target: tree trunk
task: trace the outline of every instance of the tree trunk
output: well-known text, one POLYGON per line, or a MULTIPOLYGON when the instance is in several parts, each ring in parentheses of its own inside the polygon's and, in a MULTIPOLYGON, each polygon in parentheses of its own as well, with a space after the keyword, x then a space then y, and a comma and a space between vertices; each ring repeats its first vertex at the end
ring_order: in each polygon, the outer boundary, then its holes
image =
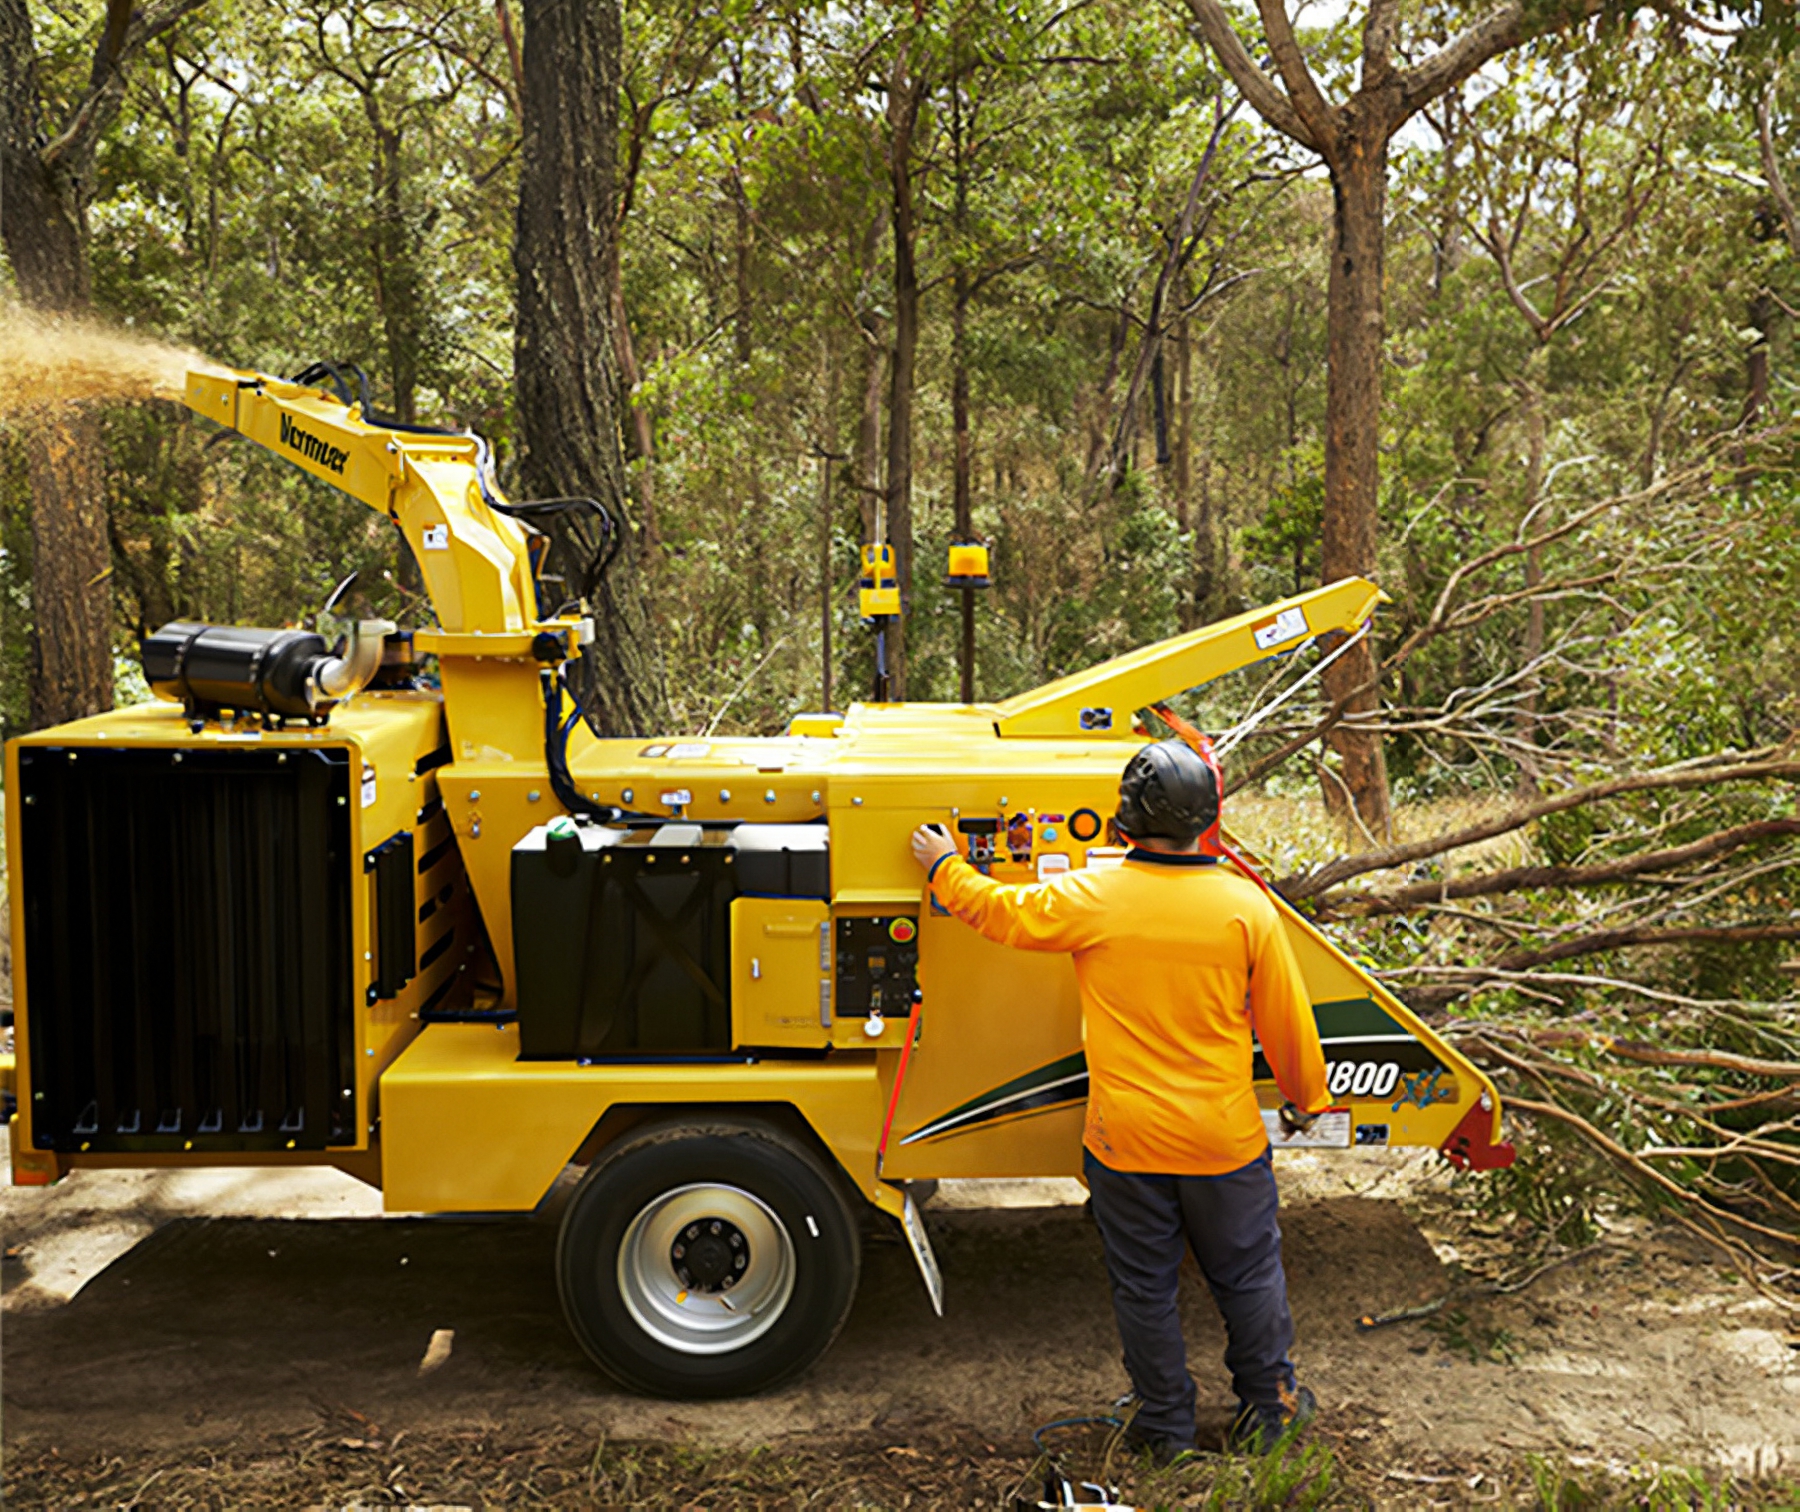
MULTIPOLYGON (((741 129, 732 140, 732 167, 728 182, 733 204, 735 223, 735 293, 734 338, 736 359, 740 365, 747 365, 753 356, 753 336, 751 320, 751 256, 752 224, 741 158, 741 129)), ((734 53, 730 64, 739 122, 747 125, 748 109, 741 64, 741 53, 734 53)))
POLYGON ((387 349, 395 417, 408 424, 416 422, 417 391, 423 346, 422 290, 414 237, 409 233, 404 210, 400 130, 383 122, 379 102, 372 90, 363 94, 364 111, 374 138, 371 251, 376 291, 387 349))
POLYGON ((735 286, 737 305, 734 321, 736 359, 740 365, 748 365, 753 355, 753 336, 751 320, 751 220, 746 195, 739 175, 734 175, 735 247, 735 286))
MULTIPOLYGON (((1351 575, 1374 577, 1378 534, 1379 430, 1383 343, 1383 281, 1386 171, 1385 125, 1371 121, 1366 137, 1346 130, 1332 176, 1335 211, 1328 289, 1328 383, 1322 576, 1326 584, 1351 575)), ((1351 846, 1385 843, 1392 832, 1385 763, 1379 736, 1340 726, 1329 739, 1340 760, 1341 787, 1328 777, 1323 784, 1327 807, 1344 821, 1351 846)), ((1336 661, 1323 677, 1328 697, 1345 702, 1346 715, 1373 715, 1380 707, 1377 662, 1367 638, 1336 661)))
MULTIPOLYGON (((521 164, 514 258, 518 284, 515 360, 522 482, 529 496, 593 495, 624 521, 628 516, 619 424, 620 387, 616 370, 609 271, 615 222, 614 182, 621 34, 618 0, 525 0, 521 164)), ((667 718, 666 676, 639 569, 636 539, 628 526, 621 531, 620 550, 600 591, 593 648, 605 671, 600 708, 586 712, 608 734, 650 734, 667 718)))
MULTIPOLYGON (((1177 322, 1174 333, 1176 350, 1172 491, 1178 529, 1186 535, 1194 523, 1192 512, 1192 368, 1189 321, 1185 314, 1177 322)), ((1183 632, 1194 627, 1199 603, 1199 591, 1204 571, 1204 553, 1209 554, 1210 542, 1202 540, 1199 530, 1194 532, 1192 556, 1193 568, 1178 602, 1179 627, 1183 632)))
MULTIPOLYGON (((1531 749, 1537 743, 1539 699, 1543 680, 1535 665, 1544 652, 1546 641, 1545 605, 1541 597, 1528 599, 1526 631, 1521 649, 1521 662, 1528 670, 1515 714, 1514 733, 1522 747, 1517 754, 1519 793, 1529 799, 1539 793, 1540 767, 1531 749)), ((1535 386, 1528 381, 1524 393, 1527 451, 1523 514, 1529 519, 1539 505, 1543 489, 1547 436, 1541 397, 1535 386)), ((1532 547, 1524 555, 1524 584, 1527 590, 1536 590, 1543 581, 1542 547, 1532 547)), ((1536 534, 1542 527, 1532 522, 1526 526, 1528 533, 1536 534)))
MULTIPOLYGON (((103 711, 112 706, 110 550, 104 487, 103 443, 98 418, 88 407, 71 407, 32 421, 24 437, 33 542, 30 716, 34 729, 103 711)), ((59 314, 81 314, 91 303, 87 216, 93 161, 92 144, 69 148, 52 164, 45 164, 38 133, 44 119, 31 22, 24 0, 0 0, 0 229, 21 301, 36 309, 59 314)))
MULTIPOLYGON (((971 295, 971 279, 966 271, 959 268, 954 277, 952 336, 952 381, 954 538, 961 542, 974 539, 972 512, 972 457, 966 329, 967 308, 971 295)), ((975 702, 975 591, 963 588, 959 592, 960 604, 959 697, 966 705, 975 702)))
POLYGON ((620 251, 615 244, 610 275, 612 320, 621 382, 621 401, 629 417, 632 455, 637 464, 635 475, 641 541, 647 550, 653 550, 658 540, 654 485, 654 434, 650 415, 636 395, 643 378, 637 361, 624 299, 620 251))
POLYGON ((834 618, 833 503, 832 495, 833 473, 839 455, 834 452, 837 439, 839 389, 839 365, 836 347, 828 335, 824 345, 824 422, 819 450, 820 481, 819 528, 819 597, 821 644, 821 711, 830 711, 833 706, 833 622, 834 618))
POLYGON ((36 423, 25 436, 28 470, 32 488, 33 594, 31 720, 36 729, 112 707, 112 595, 102 441, 98 416, 84 407, 36 423))
POLYGON ((864 353, 863 390, 855 448, 854 466, 864 541, 875 542, 878 506, 882 498, 882 400, 886 384, 888 355, 880 317, 866 312, 860 323, 864 353))
MULTIPOLYGON (((974 539, 972 512, 972 457, 967 339, 967 312, 976 285, 968 269, 959 262, 953 278, 952 332, 951 352, 952 366, 953 483, 954 526, 953 539, 962 543, 974 539)), ((954 176, 953 223, 960 258, 967 234, 969 178, 966 127, 963 111, 962 75, 958 71, 949 80, 952 167, 954 176)), ((975 590, 959 590, 960 636, 958 663, 960 701, 971 705, 975 698, 975 590)))
POLYGON ((887 448, 887 540, 892 544, 903 611, 888 630, 891 700, 898 702, 907 698, 906 614, 911 608, 913 541, 912 512, 912 422, 920 293, 915 257, 914 197, 911 167, 913 133, 924 88, 924 80, 908 76, 907 51, 903 43, 890 78, 888 99, 890 188, 893 243, 894 336, 891 358, 887 448))

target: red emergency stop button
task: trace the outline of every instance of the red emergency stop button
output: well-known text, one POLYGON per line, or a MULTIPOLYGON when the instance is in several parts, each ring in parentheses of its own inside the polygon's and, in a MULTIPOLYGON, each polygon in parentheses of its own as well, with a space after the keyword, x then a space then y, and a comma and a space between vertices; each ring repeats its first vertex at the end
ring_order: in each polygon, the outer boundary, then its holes
POLYGON ((911 917, 896 917, 890 924, 888 932, 892 940, 900 944, 910 943, 916 937, 917 927, 911 917))

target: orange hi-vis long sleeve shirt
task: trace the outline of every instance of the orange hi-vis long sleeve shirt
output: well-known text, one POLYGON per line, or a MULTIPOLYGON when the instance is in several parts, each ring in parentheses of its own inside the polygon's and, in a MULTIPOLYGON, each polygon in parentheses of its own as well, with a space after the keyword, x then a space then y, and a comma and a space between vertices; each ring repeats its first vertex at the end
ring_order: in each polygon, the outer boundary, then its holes
POLYGON ((1205 857, 1134 850, 1119 866, 1071 871, 1035 885, 998 885, 957 855, 936 863, 929 884, 942 905, 988 938, 1016 948, 1072 953, 1080 993, 1090 1088, 1084 1142, 1101 1163, 1118 1171, 1172 1175, 1218 1175, 1236 1170, 1261 1156, 1269 1141, 1253 1088, 1253 1030, 1283 1095, 1305 1111, 1328 1106, 1326 1068, 1314 1015, 1278 911, 1257 884, 1205 857))

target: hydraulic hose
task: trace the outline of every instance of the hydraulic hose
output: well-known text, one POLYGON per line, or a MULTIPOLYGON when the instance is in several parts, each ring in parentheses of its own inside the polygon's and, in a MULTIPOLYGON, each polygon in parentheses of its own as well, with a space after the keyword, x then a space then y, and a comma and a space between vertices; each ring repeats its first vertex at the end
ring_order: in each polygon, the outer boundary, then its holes
POLYGON ((571 729, 580 715, 579 706, 565 720, 562 713, 563 686, 555 670, 547 667, 539 673, 545 708, 544 740, 546 761, 552 793, 572 815, 604 824, 628 817, 625 810, 612 806, 598 804, 583 795, 574 783, 567 764, 567 742, 571 729))

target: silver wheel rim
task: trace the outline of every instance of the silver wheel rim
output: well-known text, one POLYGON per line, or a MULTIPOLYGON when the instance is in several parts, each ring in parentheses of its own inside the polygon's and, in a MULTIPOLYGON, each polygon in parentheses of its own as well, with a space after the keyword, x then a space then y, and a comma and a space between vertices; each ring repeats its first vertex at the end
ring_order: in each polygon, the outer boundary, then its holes
POLYGON ((714 1355, 742 1349, 767 1332, 784 1313, 794 1290, 795 1260, 791 1237, 772 1209, 754 1194, 729 1185, 698 1182, 662 1193, 641 1209, 626 1230, 618 1254, 618 1286, 626 1307, 639 1327, 659 1344, 687 1355, 714 1355), (723 1233, 740 1235, 748 1251, 747 1263, 726 1289, 713 1289, 692 1285, 678 1273, 673 1251, 695 1224, 710 1234, 715 1223, 723 1233))

